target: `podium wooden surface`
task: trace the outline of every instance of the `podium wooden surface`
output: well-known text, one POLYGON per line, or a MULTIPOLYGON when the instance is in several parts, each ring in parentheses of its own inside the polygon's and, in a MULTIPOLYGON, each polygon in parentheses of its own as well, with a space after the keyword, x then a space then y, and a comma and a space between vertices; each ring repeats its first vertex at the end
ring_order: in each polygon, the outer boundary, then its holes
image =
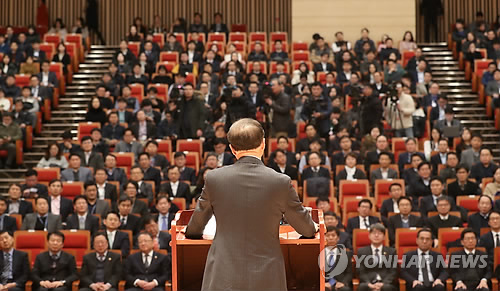
MULTIPOLYGON (((301 239, 299 234, 290 225, 284 225, 280 226, 280 242, 285 264, 288 290, 325 290, 324 267, 320 269, 318 265, 318 256, 325 246, 325 237, 324 239, 325 227, 323 217, 323 213, 317 209, 313 209, 311 213, 314 221, 319 224, 320 230, 314 239, 301 239)), ((172 249, 172 291, 190 291, 201 290, 204 270, 207 256, 213 237, 204 236, 203 239, 195 240, 185 238, 183 231, 187 225, 194 210, 187 210, 177 212, 175 219, 172 223, 170 232, 172 237, 171 245, 172 249)), ((323 255, 320 259, 321 266, 324 266, 324 258, 323 255)))

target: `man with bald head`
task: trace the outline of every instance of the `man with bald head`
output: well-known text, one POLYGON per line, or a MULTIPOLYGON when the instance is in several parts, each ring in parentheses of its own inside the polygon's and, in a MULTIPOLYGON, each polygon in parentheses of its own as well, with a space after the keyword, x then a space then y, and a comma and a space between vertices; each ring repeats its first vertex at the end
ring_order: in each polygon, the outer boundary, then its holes
POLYGON ((235 164, 210 171, 206 177, 204 188, 186 230, 186 237, 194 239, 201 238, 205 226, 214 214, 217 222, 216 234, 208 254, 202 286, 202 290, 287 290, 284 262, 279 241, 279 223, 283 215, 298 233, 306 237, 315 236, 316 228, 310 215, 301 204, 297 194, 291 185, 289 176, 280 174, 264 165, 261 160, 265 146, 264 131, 260 123, 252 119, 242 119, 232 124, 227 136, 230 143, 231 150, 237 159, 235 164))

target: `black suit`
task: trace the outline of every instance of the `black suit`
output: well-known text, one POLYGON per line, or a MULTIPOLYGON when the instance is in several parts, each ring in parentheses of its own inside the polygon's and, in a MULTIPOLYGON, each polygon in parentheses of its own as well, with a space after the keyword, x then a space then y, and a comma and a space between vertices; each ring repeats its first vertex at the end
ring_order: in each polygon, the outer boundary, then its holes
MULTIPOLYGON (((403 264, 400 270, 400 277, 406 281, 406 287, 408 291, 413 291, 428 290, 435 291, 440 290, 444 291, 446 287, 445 286, 448 275, 444 265, 437 262, 443 262, 444 260, 441 254, 437 252, 430 250, 428 251, 428 255, 432 258, 429 262, 430 271, 434 280, 429 283, 433 283, 436 279, 440 279, 443 285, 436 285, 436 287, 427 286, 419 285, 418 284, 416 288, 412 288, 414 281, 418 281, 419 277, 420 265, 418 264, 411 264, 410 262, 416 258, 414 257, 418 257, 418 250, 413 250, 415 251, 410 251, 404 254, 403 261, 407 264, 403 264)), ((420 257, 417 261, 420 262, 420 257)))
MULTIPOLYGON (((29 278, 30 274, 30 263, 28 258, 28 254, 24 252, 16 250, 13 250, 11 261, 12 263, 12 279, 9 279, 8 282, 16 282, 16 287, 8 290, 15 291, 20 291, 24 289, 26 282, 29 278)), ((4 270, 4 252, 0 250, 0 270, 4 270)))
POLYGON ((437 175, 438 171, 438 168, 440 164, 446 164, 446 160, 448 159, 445 159, 445 163, 442 163, 441 156, 440 158, 440 153, 438 153, 432 156, 430 162, 432 166, 432 171, 433 175, 437 175))
MULTIPOLYGON (((360 227, 360 220, 359 216, 355 216, 357 217, 352 217, 348 219, 346 231, 348 233, 352 236, 354 228, 355 229, 359 229, 360 227)), ((368 216, 368 221, 370 226, 376 223, 379 223, 380 221, 378 217, 372 216, 368 216)))
MULTIPOLYGON (((422 217, 427 217, 428 213, 432 211, 437 211, 437 206, 436 208, 437 200, 435 205, 434 203, 434 197, 435 196, 431 195, 430 196, 426 196, 421 199, 419 208, 422 215, 422 217)), ((448 197, 449 202, 451 207, 450 211, 457 211, 457 207, 456 206, 455 201, 452 197, 444 195, 442 196, 448 197)))
POLYGON ((110 173, 109 169, 106 169, 108 176, 108 181, 117 181, 121 184, 119 185, 122 186, 126 183, 127 179, 127 177, 125 171, 121 168, 114 168, 110 173))
MULTIPOLYGON (((48 251, 39 254, 36 258, 31 274, 31 278, 34 286, 39 286, 40 282, 45 280, 54 281, 65 281, 64 285, 65 289, 61 288, 53 289, 59 291, 66 290, 68 291, 72 289, 72 282, 78 279, 78 277, 74 255, 61 251, 59 258, 54 263, 48 251), (55 269, 51 268, 55 265, 55 269)), ((48 290, 48 289, 40 287, 38 290, 48 290)))
POLYGON ((456 197, 466 195, 475 195, 480 194, 480 189, 477 184, 471 181, 467 181, 465 185, 464 190, 460 187, 457 181, 453 182, 448 185, 448 189, 447 191, 449 196, 456 200, 456 197))
POLYGON ((118 198, 118 191, 116 185, 111 184, 109 183, 105 183, 104 190, 104 199, 110 199, 112 203, 113 204, 117 202, 118 198))
POLYGON ((39 196, 42 196, 47 197, 48 195, 48 189, 46 185, 41 184, 37 184, 33 187, 29 187, 25 184, 21 184, 21 192, 23 193, 22 197, 27 198, 35 198, 33 197, 28 197, 24 194, 25 190, 29 189, 33 189, 29 192, 31 193, 35 193, 39 196))
MULTIPOLYGON (((380 212, 382 216, 387 218, 389 212, 394 212, 394 202, 392 198, 385 199, 382 203, 380 210, 380 212)), ((397 204, 397 201, 396 202, 397 204)))
MULTIPOLYGON (((345 269, 345 271, 340 274, 333 276, 328 273, 334 270, 339 262, 341 257, 338 251, 335 257, 334 263, 330 266, 329 257, 329 250, 325 247, 325 256, 326 254, 325 263, 325 276, 327 277, 326 282, 329 282, 328 278, 333 277, 336 282, 340 282, 346 285, 342 288, 333 290, 340 291, 348 291, 352 290, 353 269, 352 266, 352 253, 349 251, 346 252, 347 256, 347 266, 345 269)), ((341 244, 339 241, 339 245, 341 244)), ((346 248, 348 247, 344 245, 346 248)))
POLYGON ((373 262, 373 255, 372 251, 371 246, 366 246, 358 250, 358 256, 364 255, 370 263, 366 264, 362 263, 360 264, 359 273, 360 284, 358 290, 361 291, 366 291, 370 290, 367 284, 372 282, 379 275, 381 280, 384 284, 381 290, 383 291, 396 290, 394 283, 397 276, 397 266, 392 262, 393 258, 397 257, 397 253, 395 249, 390 247, 383 246, 382 251, 381 258, 382 256, 386 257, 383 261, 391 262, 390 266, 396 266, 394 267, 385 267, 385 264, 379 265, 375 265, 373 262), (368 268, 367 265, 374 266, 373 268, 368 268))
MULTIPOLYGON (((387 227, 389 236, 390 244, 394 246, 396 239, 396 229, 401 228, 403 228, 403 224, 402 220, 401 215, 397 214, 399 215, 394 215, 389 218, 388 221, 387 227)), ((408 220, 409 227, 423 227, 424 225, 424 220, 420 217, 410 214, 408 220)))
POLYGON ((136 198, 146 198, 148 199, 148 203, 147 206, 151 205, 153 201, 154 196, 155 196, 152 189, 152 185, 149 184, 143 181, 140 184, 137 194, 136 198))
MULTIPOLYGON (((161 231, 157 234, 159 235, 155 238, 158 240, 158 245, 160 249, 164 249, 167 250, 167 253, 171 253, 171 245, 170 247, 171 235, 166 231, 161 231)), ((138 237, 137 235, 134 239, 134 249, 137 249, 138 247, 138 237)))
POLYGON ((81 166, 84 167, 91 167, 95 169, 102 168, 104 167, 104 163, 102 154, 95 151, 92 151, 89 158, 87 164, 85 157, 85 153, 82 151, 78 153, 81 159, 81 166))
POLYGON ((458 227, 462 227, 462 222, 460 218, 456 216, 450 215, 449 215, 447 220, 442 220, 439 215, 437 215, 427 219, 427 227, 429 227, 436 238, 438 237, 438 230, 441 228, 458 227))
POLYGON ((402 172, 401 177, 405 180, 405 184, 406 184, 408 188, 410 184, 415 182, 416 181, 420 178, 417 171, 413 168, 408 168, 410 169, 406 169, 402 172))
POLYGON ((468 216, 468 227, 473 229, 476 233, 479 238, 481 228, 485 228, 489 227, 488 221, 489 217, 489 215, 486 217, 483 216, 478 212, 468 216))
MULTIPOLYGON (((155 137, 156 129, 155 125, 151 122, 146 122, 146 130, 147 138, 153 138, 155 137)), ((139 140, 139 123, 137 122, 133 122, 129 127, 132 131, 137 140, 139 140)))
POLYGON ((275 170, 276 172, 284 174, 290 177, 291 180, 298 180, 298 171, 296 167, 293 167, 287 164, 285 167, 285 171, 283 172, 281 172, 281 170, 278 165, 274 164, 271 168, 275 170))
POLYGON ((405 170, 404 167, 407 164, 411 164, 411 156, 414 154, 416 154, 421 157, 424 162, 426 159, 424 154, 420 152, 412 153, 407 152, 403 152, 399 154, 398 162, 399 172, 401 173, 405 170))
MULTIPOLYGON (((379 155, 376 150, 374 151, 368 152, 366 153, 365 164, 365 170, 368 174, 370 171, 370 166, 373 164, 379 164, 379 155)), ((394 162, 394 155, 389 150, 388 152, 391 159, 391 164, 395 163, 394 162)))
POLYGON ((143 224, 141 219, 134 215, 130 214, 127 216, 126 223, 127 224, 121 224, 119 228, 120 229, 132 230, 134 236, 139 233, 139 232, 142 228, 142 226, 143 224))
MULTIPOLYGON (((121 250, 122 256, 123 258, 127 257, 130 252, 130 247, 131 249, 129 237, 127 233, 116 230, 114 237, 113 244, 113 245, 108 247, 111 249, 117 249, 121 250)), ((108 236, 108 242, 110 241, 108 236)), ((106 230, 106 232, 107 236, 108 234, 106 230)))
POLYGON ((321 62, 319 63, 314 64, 313 69, 313 70, 315 73, 320 72, 331 72, 335 71, 335 70, 334 66, 330 63, 326 63, 326 69, 325 71, 321 62))
POLYGON ((16 219, 7 215, 4 215, 3 217, 3 221, 2 225, 0 225, 2 231, 9 231, 13 233, 14 232, 17 230, 18 230, 16 219))
POLYGON ((154 165, 154 166, 159 167, 162 169, 166 169, 170 164, 166 157, 161 154, 157 154, 155 157, 151 156, 151 160, 153 161, 154 165))
POLYGON ((318 172, 314 172, 313 169, 313 167, 309 167, 309 168, 304 169, 301 176, 302 180, 303 181, 304 181, 310 178, 317 177, 323 177, 329 179, 330 179, 330 175, 329 170, 323 167, 319 167, 319 168, 318 172))
POLYGON ((169 257, 157 252, 153 252, 153 258, 149 258, 150 262, 150 266, 146 268, 143 261, 143 252, 139 252, 129 256, 124 264, 124 272, 126 283, 126 288, 134 288, 133 282, 137 279, 145 280, 149 282, 156 278, 158 286, 152 290, 164 290, 164 286, 166 281, 171 279, 171 261, 169 257))
MULTIPOLYGON (((89 230, 92 236, 98 231, 99 227, 99 219, 95 216, 87 213, 85 221, 85 228, 82 230, 89 230)), ((81 230, 79 226, 79 218, 77 214, 71 214, 67 219, 65 228, 69 230, 74 229, 81 230)))
MULTIPOLYGON (((61 196, 60 199, 60 215, 63 223, 64 222, 65 222, 68 216, 73 213, 73 204, 71 200, 61 196)), ((49 205, 49 212, 52 212, 51 207, 51 196, 48 197, 49 205)))
POLYGON ((415 211, 419 203, 418 199, 421 197, 424 197, 432 195, 432 193, 430 189, 430 181, 428 186, 425 185, 423 179, 419 176, 418 175, 418 179, 411 181, 413 182, 409 184, 408 190, 408 194, 413 200, 413 204, 415 211))
POLYGON ((161 180, 161 172, 159 169, 152 167, 150 167, 144 171, 144 176, 143 180, 150 181, 154 181, 155 183, 155 189, 157 193, 158 191, 160 186, 161 180))
POLYGON ((196 183, 197 178, 196 175, 196 170, 192 168, 188 167, 184 167, 182 171, 181 172, 180 179, 178 180, 183 181, 190 181, 191 185, 195 185, 196 183))
POLYGON ((488 254, 490 264, 493 265, 494 261, 495 238, 492 232, 490 231, 486 233, 479 238, 478 247, 484 247, 486 250, 488 254))
MULTIPOLYGON (((105 257, 104 264, 104 283, 109 283, 114 290, 118 290, 118 283, 121 278, 122 267, 120 255, 112 252, 108 251, 105 257)), ((97 254, 94 252, 84 255, 80 276, 80 291, 84 290, 87 291, 92 289, 87 289, 92 283, 97 283, 96 278, 96 271, 98 264, 97 254)))
POLYGON ((162 192, 167 193, 170 197, 175 198, 185 198, 187 204, 190 203, 191 197, 190 188, 188 187, 190 186, 185 183, 179 181, 177 191, 175 195, 173 194, 170 182, 165 182, 161 184, 160 192, 162 192))
MULTIPOLYGON (((452 280, 453 278, 454 287, 456 286, 456 282, 461 281, 466 285, 468 290, 484 290, 482 289, 476 289, 482 278, 486 278, 489 282, 492 276, 491 265, 487 264, 483 267, 481 263, 477 264, 469 264, 463 260, 468 259, 465 250, 460 250, 462 251, 455 252, 451 254, 450 260, 458 261, 459 268, 455 268, 451 269, 450 273, 452 280)), ((475 250, 474 256, 474 260, 480 262, 480 258, 477 258, 477 256, 483 256, 488 254, 478 250, 475 250)), ((462 288, 457 290, 463 290, 462 288)))
MULTIPOLYGON (((24 200, 18 200, 19 204, 19 212, 18 210, 17 214, 20 214, 24 217, 26 214, 34 212, 33 211, 33 207, 31 203, 24 200)), ((7 205, 7 209, 9 208, 7 205)), ((9 202, 10 204, 10 199, 9 202)))

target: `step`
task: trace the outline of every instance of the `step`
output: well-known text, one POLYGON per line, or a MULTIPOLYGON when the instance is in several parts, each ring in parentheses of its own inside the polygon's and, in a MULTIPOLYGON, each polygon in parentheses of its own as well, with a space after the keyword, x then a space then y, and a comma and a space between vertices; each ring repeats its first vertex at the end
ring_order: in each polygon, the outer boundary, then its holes
POLYGON ((104 64, 106 68, 107 67, 108 67, 111 62, 111 59, 105 59, 99 58, 97 59, 87 59, 85 60, 85 64, 104 64))
POLYGON ((91 78, 96 79, 100 79, 102 78, 102 74, 96 74, 88 73, 82 74, 79 72, 78 74, 74 74, 73 77, 73 81, 75 81, 75 79, 89 79, 91 78))
POLYGON ((69 103, 71 104, 60 104, 59 107, 61 109, 65 108, 74 109, 79 109, 86 108, 89 106, 86 104, 73 104, 69 103))
POLYGON ((429 62, 434 61, 449 61, 456 60, 452 57, 454 56, 441 56, 439 57, 425 57, 425 60, 429 62))
POLYGON ((433 69, 436 66, 444 66, 451 65, 455 66, 459 64, 458 61, 450 60, 438 60, 434 61, 430 61, 428 62, 432 67, 433 69))
POLYGON ((462 93, 471 94, 471 89, 452 88, 444 88, 440 90, 443 93, 462 93))
POLYGON ((79 69, 83 69, 90 70, 99 68, 102 69, 106 68, 106 70, 109 66, 109 63, 103 64, 90 64, 82 63, 79 65, 79 69))
MULTIPOLYGON (((51 123, 47 123, 43 124, 43 127, 46 128, 59 128, 64 127, 62 128, 74 127, 78 127, 78 123, 57 123, 49 122, 51 123)), ((43 133, 43 128, 42 131, 43 133)))
MULTIPOLYGON (((87 74, 102 74, 107 73, 110 71, 107 69, 85 69, 83 70, 79 70, 78 73, 87 74)), ((105 67, 107 68, 107 66, 105 67)))
POLYGON ((84 122, 85 121, 85 117, 83 116, 74 116, 70 118, 66 117, 67 116, 63 117, 53 116, 51 118, 51 122, 56 122, 54 121, 63 122, 65 121, 70 122, 76 121, 80 122, 84 122))
POLYGON ((110 54, 114 55, 117 51, 118 50, 112 49, 95 49, 97 50, 93 50, 89 53, 92 54, 110 54))
POLYGON ((95 91, 95 86, 85 85, 70 85, 66 87, 67 91, 76 90, 74 91, 89 90, 95 91))
POLYGON ((458 76, 465 77, 465 72, 461 71, 449 71, 443 70, 445 71, 436 71, 434 69, 432 73, 433 77, 442 76, 458 76))
POLYGON ((485 115, 478 115, 463 113, 458 113, 454 114, 454 117, 462 121, 467 120, 489 120, 489 117, 485 115))
POLYGON ((51 114, 56 115, 84 115, 86 114, 86 110, 73 110, 69 111, 65 110, 56 110, 51 112, 53 113, 51 114))
POLYGON ((108 52, 102 53, 96 53, 90 52, 92 53, 87 54, 85 58, 85 61, 88 61, 90 59, 110 59, 114 57, 114 54, 108 52))
POLYGON ((91 45, 91 51, 95 49, 96 50, 103 49, 118 50, 119 48, 119 46, 109 45, 91 45))
MULTIPOLYGON (((58 100, 62 101, 64 99, 70 99, 79 98, 77 97, 72 97, 70 96, 86 96, 91 97, 95 95, 95 93, 93 92, 84 92, 72 91, 68 92, 68 90, 65 95, 67 97, 71 97, 71 98, 61 98, 58 100)), ((87 100, 90 100, 90 98, 87 98, 87 100)))
POLYGON ((461 111, 471 111, 482 112, 480 113, 485 114, 485 108, 483 107, 474 107, 470 106, 464 107, 453 106, 453 110, 456 112, 461 111))
POLYGON ((425 57, 430 56, 451 56, 454 54, 450 51, 446 50, 437 50, 435 51, 423 51, 423 54, 425 57))
POLYGON ((486 125, 494 126, 494 121, 492 120, 461 120, 461 123, 465 125, 472 124, 482 124, 483 126, 486 125))
MULTIPOLYGON (((61 98, 59 99, 60 103, 69 102, 80 102, 78 103, 84 102, 88 103, 89 102, 91 98, 83 98, 74 97, 70 98, 61 98)), ((90 96, 92 96, 91 94, 90 96)))
POLYGON ((463 77, 461 76, 447 76, 445 77, 433 77, 432 79, 433 81, 438 83, 441 84, 441 82, 452 82, 463 81, 463 77))
POLYGON ((456 101, 449 101, 448 104, 453 105, 479 105, 479 102, 476 100, 466 101, 462 100, 458 100, 456 101))
POLYGON ((77 85, 75 86, 82 85, 94 85, 94 89, 95 87, 95 86, 100 84, 101 82, 101 80, 73 80, 72 85, 77 85))
POLYGON ((447 42, 433 42, 429 43, 423 42, 421 42, 417 44, 419 47, 446 47, 446 49, 448 45, 447 42))
POLYGON ((458 65, 456 66, 443 66, 433 67, 433 75, 435 71, 454 71, 452 70, 458 71, 459 69, 458 65))

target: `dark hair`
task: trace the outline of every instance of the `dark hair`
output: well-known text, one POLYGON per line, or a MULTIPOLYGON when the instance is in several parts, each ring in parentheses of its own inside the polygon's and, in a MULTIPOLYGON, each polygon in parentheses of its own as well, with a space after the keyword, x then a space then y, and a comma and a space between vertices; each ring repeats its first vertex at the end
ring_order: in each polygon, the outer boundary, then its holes
POLYGON ((456 172, 457 172, 462 169, 466 170, 467 173, 469 173, 469 169, 467 165, 463 164, 459 164, 456 168, 456 172))
POLYGON ((393 183, 391 184, 390 184, 389 188, 388 188, 390 192, 392 188, 392 187, 397 186, 401 188, 402 188, 402 185, 399 183, 393 183))
POLYGON ((88 200, 86 196, 82 195, 78 195, 74 197, 73 200, 73 204, 74 206, 79 199, 84 199, 87 203, 88 201, 88 200))
POLYGON ((121 196, 118 201, 118 205, 126 201, 129 201, 132 205, 132 199, 127 196, 121 196))
POLYGON ((174 165, 167 167, 167 168, 166 172, 168 176, 168 173, 172 170, 176 168, 178 169, 179 168, 175 165, 174 165))
POLYGON ((327 202, 329 205, 330 201, 328 197, 320 197, 316 199, 316 205, 320 204, 318 203, 321 202, 327 202))
POLYGON ((138 183, 134 181, 128 180, 130 181, 128 181, 123 185, 123 189, 124 191, 126 190, 128 185, 131 184, 136 188, 136 191, 140 190, 139 189, 138 183))
POLYGON ((143 220, 144 225, 147 225, 151 223, 151 222, 155 222, 156 224, 156 222, 155 218, 151 215, 148 215, 144 217, 143 220))
MULTIPOLYGON (((88 181, 84 183, 84 189, 87 190, 87 188, 91 186, 95 186, 97 189, 97 184, 93 181, 88 181)), ((96 169, 95 172, 98 172, 96 171, 101 169, 96 169)))
POLYGON ((146 155, 149 160, 150 158, 150 157, 149 153, 145 152, 141 152, 138 156, 137 158, 139 161, 141 157, 145 155, 146 155))
POLYGON ((475 238, 477 239, 477 235, 473 229, 471 228, 467 228, 463 230, 460 237, 461 239, 462 240, 463 240, 466 234, 469 233, 473 233, 475 238))
POLYGON ((94 240, 99 236, 103 236, 109 244, 108 238, 106 232, 102 231, 98 231, 100 232, 95 233, 93 237, 93 241, 94 240))
POLYGON ((422 166, 426 165, 430 166, 428 167, 431 168, 431 164, 429 162, 425 161, 421 162, 418 166, 417 169, 420 170, 422 166))
POLYGON ((59 179, 52 179, 49 183, 48 185, 50 186, 55 183, 57 182, 61 183, 62 186, 62 181, 59 179))
POLYGON ((364 198, 366 199, 361 199, 358 203, 358 207, 360 207, 362 203, 369 203, 370 207, 370 210, 373 206, 372 201, 368 199, 364 198))
POLYGON ((37 204, 40 199, 42 199, 46 201, 48 204, 49 202, 48 197, 42 196, 37 196, 39 197, 35 198, 35 204, 37 204))
POLYGON ((50 240, 50 237, 53 235, 58 236, 58 237, 62 238, 63 244, 65 239, 65 238, 64 234, 60 231, 56 230, 57 231, 49 232, 47 235, 47 240, 50 240))
POLYGON ((441 201, 445 201, 449 204, 451 205, 451 203, 447 195, 443 195, 439 197, 436 200, 436 205, 441 201))
POLYGON ((355 153, 351 152, 347 153, 344 159, 345 162, 347 159, 347 157, 351 157, 355 159, 357 162, 357 157, 355 153))
MULTIPOLYGON (((45 159, 48 160, 50 159, 50 150, 52 146, 55 146, 58 150, 56 157, 58 160, 61 159, 61 152, 57 143, 55 142, 50 142, 46 150, 45 155, 45 159)), ((28 176, 28 173, 25 175, 28 176)))
POLYGON ((150 237, 152 239, 154 239, 152 235, 153 234, 148 233, 150 232, 144 231, 142 231, 138 234, 137 239, 142 235, 146 235, 150 237))
POLYGON ((414 157, 417 157, 421 159, 422 160, 423 160, 421 156, 417 153, 415 153, 411 155, 411 159, 412 161, 414 157))
POLYGON ((391 156, 389 152, 384 151, 379 153, 379 158, 384 155, 388 157, 390 160, 391 158, 391 156))
POLYGON ((434 181, 438 181, 442 184, 444 184, 443 180, 442 178, 438 176, 435 176, 430 179, 430 183, 432 183, 434 181))
POLYGON ((333 226, 329 226, 327 227, 326 228, 326 233, 331 232, 335 232, 338 237, 340 235, 340 231, 337 227, 333 226))
POLYGON ((398 199, 397 204, 399 205, 402 200, 406 200, 410 202, 410 206, 412 202, 411 198, 410 198, 407 196, 402 196, 398 199))
POLYGON ((186 154, 184 152, 178 151, 180 152, 175 152, 174 157, 174 159, 181 157, 182 157, 186 158, 186 154))
POLYGON ((259 147, 263 141, 264 135, 264 130, 261 124, 257 121, 253 119, 248 118, 244 118, 239 120, 232 124, 227 135, 228 140, 235 151, 247 150, 254 149, 259 147))
POLYGON ((25 177, 34 176, 38 176, 38 174, 36 170, 32 169, 28 169, 25 174, 25 177))
POLYGON ((82 137, 82 138, 80 142, 81 143, 82 143, 88 140, 92 141, 92 138, 89 136, 86 136, 82 137))
POLYGON ((119 218, 120 216, 118 212, 114 211, 110 211, 106 213, 103 217, 103 219, 107 219, 107 218, 110 214, 114 214, 115 215, 119 218))
POLYGON ((433 237, 433 235, 432 230, 426 227, 425 227, 421 229, 417 232, 417 238, 419 237, 420 233, 425 232, 427 232, 431 234, 431 237, 433 237))

